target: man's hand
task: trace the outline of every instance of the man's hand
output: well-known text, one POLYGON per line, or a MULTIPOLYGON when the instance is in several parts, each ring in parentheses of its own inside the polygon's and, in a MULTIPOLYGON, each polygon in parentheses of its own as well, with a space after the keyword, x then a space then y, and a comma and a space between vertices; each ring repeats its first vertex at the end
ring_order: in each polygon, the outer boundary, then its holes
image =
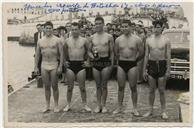
POLYGON ((58 75, 61 75, 62 73, 62 67, 58 67, 57 72, 58 75))
POLYGON ((36 66, 34 70, 35 75, 38 75, 39 74, 39 70, 36 66))
POLYGON ((89 62, 85 61, 84 62, 82 66, 85 67, 90 67, 90 66, 89 62))
POLYGON ((67 68, 69 67, 69 62, 67 61, 65 62, 64 63, 64 67, 67 68))
POLYGON ((170 77, 170 71, 167 71, 165 75, 167 79, 170 77))
POLYGON ((93 54, 90 54, 88 55, 91 60, 95 59, 94 58, 93 54))
POLYGON ((148 73, 145 71, 144 70, 143 77, 146 82, 148 79, 148 73))

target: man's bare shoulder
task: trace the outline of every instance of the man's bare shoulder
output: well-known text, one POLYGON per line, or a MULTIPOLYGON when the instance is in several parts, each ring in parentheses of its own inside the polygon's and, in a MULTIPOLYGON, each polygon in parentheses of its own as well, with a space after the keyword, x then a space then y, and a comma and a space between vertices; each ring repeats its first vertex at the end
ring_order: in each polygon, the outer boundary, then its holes
POLYGON ((69 42, 71 37, 69 37, 65 39, 65 43, 69 42))
POLYGON ((121 39, 123 39, 123 35, 120 35, 120 36, 116 38, 115 42, 120 42, 121 39))
POLYGON ((113 36, 111 34, 107 33, 106 34, 108 38, 108 40, 114 41, 113 40, 113 36))
POLYGON ((88 39, 84 37, 81 37, 81 39, 85 42, 83 43, 88 43, 88 39))
POLYGON ((40 44, 44 43, 46 38, 45 37, 44 35, 42 38, 38 40, 37 44, 42 45, 40 44))
POLYGON ((92 38, 96 37, 97 33, 93 33, 95 34, 91 35, 91 39, 94 39, 92 38))
POLYGON ((80 36, 79 39, 80 37, 79 41, 82 42, 84 43, 82 44, 84 44, 88 43, 88 39, 84 37, 80 36))
POLYGON ((132 34, 132 38, 136 41, 134 42, 140 43, 138 42, 142 42, 142 39, 138 36, 134 34, 132 34))
POLYGON ((56 36, 54 36, 51 38, 53 39, 51 40, 57 44, 61 44, 62 43, 62 39, 56 36))
POLYGON ((106 32, 104 33, 106 34, 108 38, 112 38, 114 37, 110 34, 106 32))
POLYGON ((153 40, 153 35, 149 36, 151 37, 147 37, 146 42, 146 44, 150 45, 152 38, 153 40))
POLYGON ((164 36, 162 36, 163 39, 166 44, 170 44, 170 39, 168 37, 164 36))

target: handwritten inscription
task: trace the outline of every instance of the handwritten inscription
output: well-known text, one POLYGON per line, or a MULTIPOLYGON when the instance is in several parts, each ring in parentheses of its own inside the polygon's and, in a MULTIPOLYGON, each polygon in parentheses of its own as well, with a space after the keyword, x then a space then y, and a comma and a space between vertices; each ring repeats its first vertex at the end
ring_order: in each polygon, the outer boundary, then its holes
POLYGON ((43 4, 37 4, 27 3, 24 5, 24 9, 26 10, 41 9, 46 9, 46 13, 49 13, 58 12, 62 14, 66 12, 84 12, 88 9, 99 8, 99 9, 106 8, 126 8, 130 7, 131 8, 135 7, 148 8, 168 8, 180 6, 180 5, 173 4, 157 3, 158 4, 154 3, 150 4, 146 3, 137 3, 133 4, 129 3, 97 3, 93 2, 89 3, 81 3, 83 4, 77 3, 58 3, 54 5, 52 5, 47 2, 43 4))

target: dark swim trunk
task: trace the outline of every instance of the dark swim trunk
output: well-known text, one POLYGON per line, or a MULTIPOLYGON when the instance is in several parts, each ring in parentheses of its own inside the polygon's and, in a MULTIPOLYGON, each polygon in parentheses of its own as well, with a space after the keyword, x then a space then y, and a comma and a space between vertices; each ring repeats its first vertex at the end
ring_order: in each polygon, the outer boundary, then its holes
POLYGON ((137 62, 135 61, 126 61, 120 60, 118 63, 119 66, 127 73, 128 73, 129 69, 133 68, 133 67, 137 66, 137 62))
POLYGON ((158 79, 159 77, 163 77, 165 75, 167 68, 167 64, 166 60, 161 60, 157 61, 149 60, 148 63, 148 74, 154 78, 154 79, 158 79))
POLYGON ((80 71, 84 69, 86 69, 81 65, 83 65, 83 61, 69 61, 69 67, 67 67, 75 73, 73 74, 76 74, 80 71))
POLYGON ((92 66, 99 71, 102 71, 102 69, 111 65, 111 62, 109 57, 101 57, 100 59, 92 61, 92 66))

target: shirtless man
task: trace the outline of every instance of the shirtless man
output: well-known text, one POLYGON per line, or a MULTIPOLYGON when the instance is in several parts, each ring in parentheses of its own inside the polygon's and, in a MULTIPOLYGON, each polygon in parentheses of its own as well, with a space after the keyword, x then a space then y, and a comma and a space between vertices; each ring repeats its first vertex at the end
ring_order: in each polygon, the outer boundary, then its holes
POLYGON ((80 89, 83 106, 83 109, 87 111, 91 111, 91 109, 87 106, 86 101, 86 92, 85 85, 86 75, 85 66, 87 66, 86 60, 87 60, 88 41, 86 38, 80 36, 80 27, 78 23, 74 22, 73 24, 72 22, 72 26, 71 30, 72 36, 65 40, 64 49, 65 52, 67 56, 65 57, 66 63, 65 61, 66 65, 65 66, 67 67, 66 72, 66 76, 68 84, 67 91, 67 101, 68 103, 64 110, 66 112, 70 110, 71 104, 72 94, 74 86, 74 81, 77 80, 80 89))
POLYGON ((63 48, 61 42, 61 40, 52 34, 53 32, 53 24, 50 22, 46 22, 45 25, 45 35, 43 38, 38 41, 37 46, 35 58, 35 72, 38 73, 38 63, 41 56, 42 56, 41 72, 44 85, 45 85, 45 89, 46 105, 46 110, 45 108, 44 112, 49 112, 50 110, 50 101, 51 91, 51 87, 52 85, 54 100, 54 112, 59 112, 58 103, 59 96, 58 85, 58 79, 57 75, 61 74, 62 70, 63 60, 63 48))
POLYGON ((153 22, 155 34, 150 37, 146 40, 146 46, 144 62, 143 75, 145 80, 149 79, 148 80, 149 84, 149 104, 150 110, 143 116, 147 117, 151 115, 152 115, 155 96, 155 91, 158 85, 158 88, 160 96, 160 100, 162 111, 161 116, 163 119, 167 119, 168 117, 166 113, 166 109, 165 92, 166 81, 170 74, 170 64, 171 52, 171 48, 170 43, 168 39, 161 35, 163 23, 160 21, 156 21, 154 22, 153 22), (147 72, 146 70, 147 67, 147 72), (148 64, 148 68, 147 66, 148 64))
POLYGON ((136 88, 137 80, 137 63, 143 56, 143 48, 141 39, 137 36, 133 34, 132 35, 131 26, 130 28, 131 22, 128 20, 124 20, 121 27, 123 34, 115 40, 115 55, 118 62, 117 74, 118 86, 119 86, 118 91, 118 108, 114 111, 112 112, 115 114, 121 112, 122 112, 123 107, 122 105, 124 97, 124 92, 126 79, 128 78, 129 83, 131 90, 131 94, 133 105, 133 112, 132 112, 135 116, 139 116, 139 112, 137 110, 137 86, 136 88))
POLYGON ((113 36, 103 31, 104 24, 104 20, 102 17, 98 16, 95 20, 96 33, 95 34, 91 36, 91 41, 89 49, 89 56, 92 60, 93 70, 93 76, 95 80, 96 84, 97 92, 97 106, 94 111, 94 112, 98 113, 101 111, 103 112, 101 113, 106 113, 108 111, 106 107, 105 108, 107 96, 107 83, 110 76, 111 70, 112 72, 113 59, 114 55, 113 54, 113 36))

